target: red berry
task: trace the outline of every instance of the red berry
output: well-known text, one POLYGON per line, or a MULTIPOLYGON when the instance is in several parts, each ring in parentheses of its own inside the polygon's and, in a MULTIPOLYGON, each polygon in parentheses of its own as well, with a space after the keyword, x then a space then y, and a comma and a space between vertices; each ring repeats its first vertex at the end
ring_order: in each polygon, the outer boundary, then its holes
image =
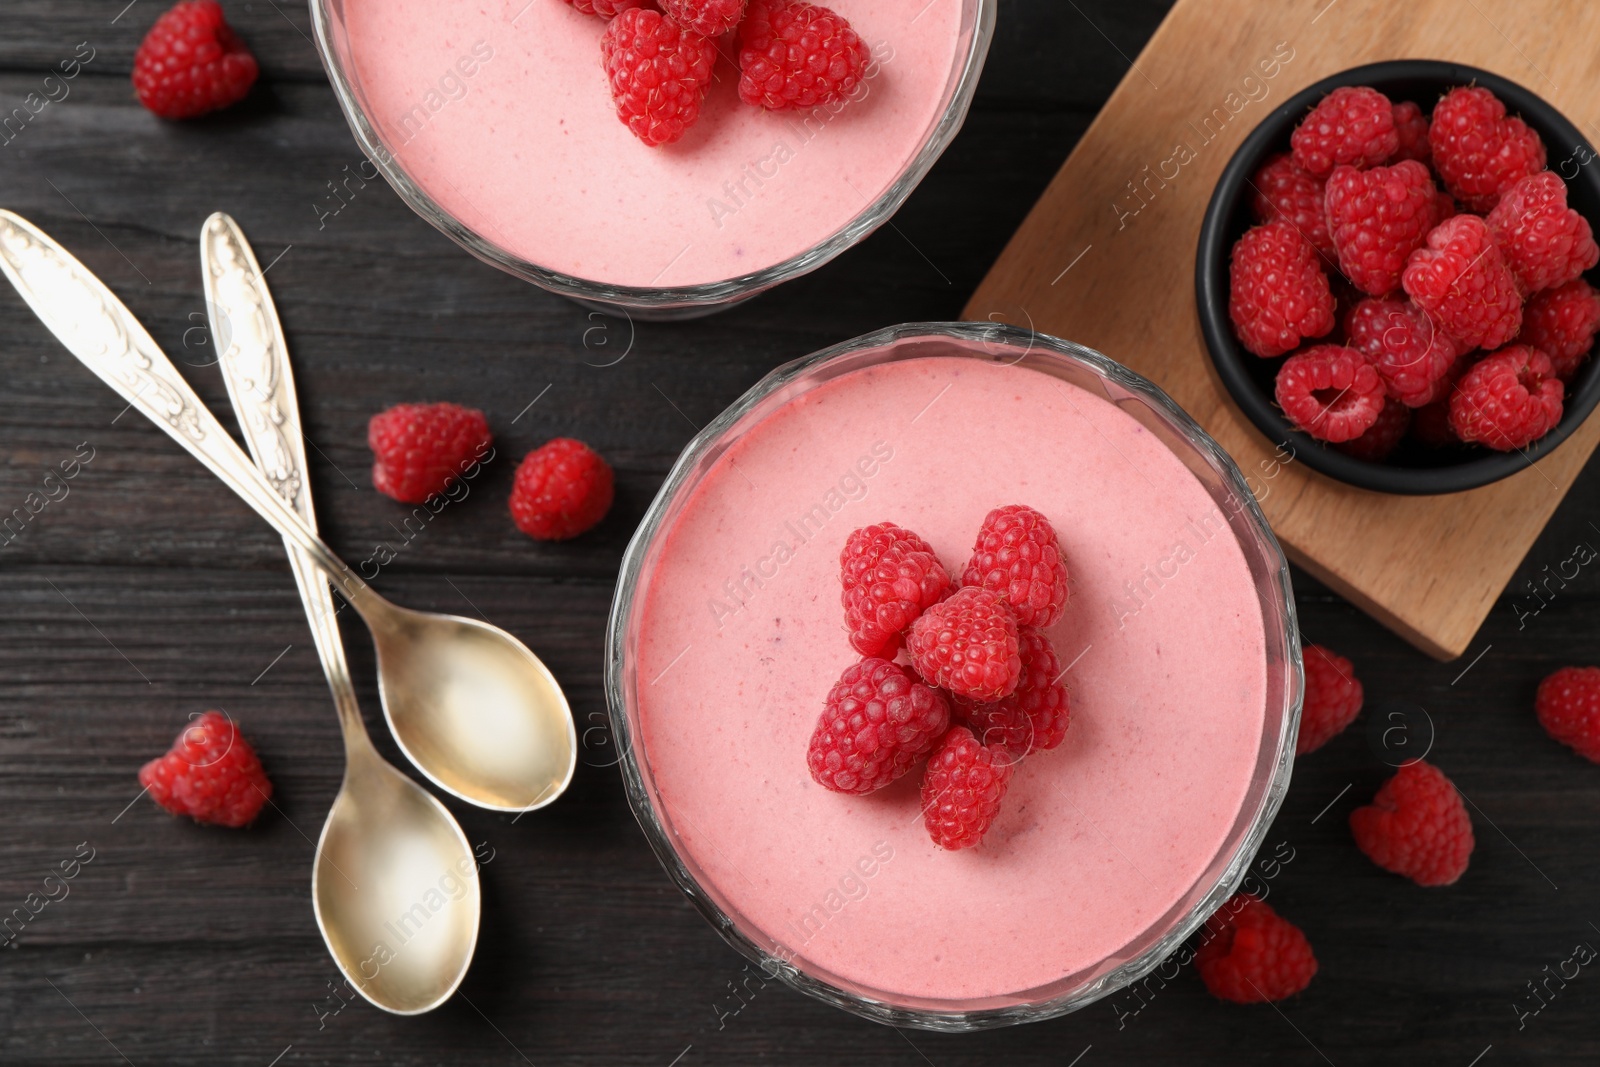
POLYGON ((369 420, 368 442, 375 458, 372 474, 375 489, 403 503, 421 504, 442 491, 475 463, 483 460, 493 441, 483 412, 451 403, 405 404, 393 406, 369 420))
POLYGON ((1429 448, 1446 448, 1456 446, 1462 443, 1455 435, 1449 424, 1449 405, 1447 397, 1414 410, 1410 436, 1429 448))
POLYGON ((1334 90, 1312 110, 1291 135, 1291 145, 1295 161, 1310 174, 1325 177, 1338 165, 1347 164, 1362 168, 1378 165, 1391 158, 1399 147, 1392 104, 1382 93, 1367 87, 1341 87, 1334 90))
POLYGON ((702 99, 711 80, 716 57, 715 45, 702 35, 681 27, 677 22, 651 7, 638 7, 621 11, 607 26, 601 41, 604 65, 620 120, 643 142, 652 147, 677 142, 699 118, 702 99))
POLYGON ((1429 119, 1415 102, 1404 101, 1393 105, 1393 114, 1399 145, 1392 161, 1413 160, 1428 163, 1431 158, 1431 148, 1429 142, 1429 119))
POLYGON ((1600 294, 1582 278, 1561 286, 1534 294, 1525 305, 1523 327, 1518 339, 1546 353, 1550 358, 1555 374, 1565 382, 1570 382, 1590 352, 1596 332, 1600 330, 1600 294))
POLYGON ((1525 292, 1533 292, 1569 283, 1600 262, 1600 249, 1593 237, 1590 225, 1579 213, 1567 206, 1567 187, 1560 177, 1547 170, 1525 177, 1505 190, 1500 200, 1485 220, 1491 235, 1525 292))
POLYGON ((745 20, 740 26, 739 96, 745 103, 774 110, 791 109, 807 110, 847 99, 861 82, 870 59, 870 51, 846 19, 829 8, 795 0, 750 0, 745 20))
POLYGON ((681 25, 707 38, 716 37, 736 27, 744 17, 747 0, 661 0, 662 9, 681 25))
POLYGON ((1220 999, 1242 1004, 1278 1001, 1305 990, 1319 968, 1308 940, 1298 927, 1279 916, 1269 905, 1252 895, 1239 892, 1207 919, 1203 942, 1195 954, 1195 965, 1210 994, 1220 999))
POLYGON ((1017 624, 1004 599, 986 589, 970 586, 961 588, 944 601, 927 609, 912 625, 905 644, 912 665, 926 682, 978 702, 996 701, 1016 691, 1021 670, 1017 624))
POLYGON ((1335 167, 1326 184, 1327 223, 1337 252, 1340 269, 1351 282, 1370 295, 1384 295, 1399 288, 1401 273, 1410 254, 1423 244, 1436 223, 1436 190, 1425 165, 1415 161, 1404 161, 1393 166, 1379 166, 1363 171, 1346 165, 1335 167))
POLYGON ((1271 222, 1280 219, 1294 226, 1308 242, 1331 260, 1336 260, 1337 253, 1329 233, 1325 205, 1325 180, 1312 175, 1297 164, 1289 153, 1283 153, 1272 157, 1256 174, 1252 181, 1254 192, 1252 203, 1256 222, 1271 222))
POLYGON ((510 501, 510 511, 516 525, 523 533, 538 540, 567 540, 588 531, 603 519, 614 500, 614 479, 611 467, 590 447, 572 438, 555 438, 526 455, 517 469, 510 501))
POLYGON ((892 655, 902 646, 906 630, 924 610, 939 602, 950 588, 951 578, 931 547, 919 535, 886 522, 854 530, 847 539, 840 556, 843 607, 851 645, 864 656, 892 655))
POLYGON ((1315 438, 1332 443, 1340 443, 1358 438, 1376 423, 1385 403, 1385 387, 1371 361, 1356 349, 1323 343, 1292 355, 1280 368, 1276 377, 1275 394, 1277 402, 1291 422, 1315 438))
POLYGON ((1450 372, 1460 354, 1455 340, 1442 330, 1435 328, 1432 318, 1405 300, 1367 298, 1356 305, 1345 318, 1347 345, 1361 352, 1372 360, 1391 397, 1408 407, 1421 407, 1445 395, 1450 372))
POLYGON ((1519 118, 1506 116, 1504 104, 1487 89, 1473 86, 1451 89, 1434 109, 1429 134, 1434 169, 1451 194, 1470 210, 1482 213, 1493 209, 1501 193, 1521 179, 1545 168, 1546 154, 1541 139, 1519 118))
POLYGON ((954 850, 976 846, 994 823, 1014 769, 1014 760, 1003 747, 981 744, 967 728, 957 726, 951 728, 928 762, 921 787, 921 802, 925 825, 935 843, 941 848, 954 850))
POLYGON ((935 747, 950 725, 950 710, 946 699, 898 665, 884 659, 868 657, 847 668, 829 694, 808 748, 807 761, 813 779, 832 792, 864 794, 884 787, 911 770, 920 759, 935 747))
POLYGON ((258 62, 229 26, 217 0, 182 0, 158 18, 135 52, 132 79, 140 103, 160 117, 172 119, 190 118, 233 105, 246 95, 258 76, 258 62))
POLYGON ((594 15, 606 19, 612 19, 622 11, 648 5, 651 0, 567 0, 574 8, 585 14, 594 15))
POLYGON ((1322 336, 1333 330, 1335 302, 1315 248, 1287 220, 1258 225, 1239 238, 1231 252, 1229 316, 1242 346, 1256 355, 1269 359, 1295 349, 1303 340, 1322 336))
POLYGON ((1340 733, 1358 716, 1363 704, 1363 687, 1356 677, 1350 660, 1321 646, 1309 645, 1304 648, 1305 690, 1296 754, 1303 755, 1318 749, 1340 733))
POLYGON ((1375 423, 1358 437, 1334 446, 1338 450, 1355 458, 1375 463, 1387 458, 1403 441, 1413 422, 1413 410, 1392 397, 1388 397, 1375 423))
POLYGON ((237 828, 251 823, 272 795, 273 789, 250 743, 240 734, 232 720, 218 711, 207 711, 179 734, 168 753, 145 764, 137 775, 141 784, 161 807, 175 815, 187 815, 198 822, 237 828))
POLYGON ((1513 345, 1488 355, 1466 371, 1453 389, 1450 400, 1450 423, 1453 431, 1462 441, 1481 444, 1498 451, 1520 449, 1542 437, 1560 421, 1563 410, 1563 384, 1554 375, 1552 364, 1544 353, 1527 345, 1513 345))
POLYGON ((1437 325, 1467 348, 1497 348, 1516 335, 1522 322, 1522 299, 1515 279, 1482 219, 1471 215, 1458 215, 1439 224, 1428 236, 1426 246, 1413 252, 1402 276, 1403 287, 1414 303, 1432 316, 1437 325))
POLYGON ((1545 678, 1538 687, 1535 705, 1539 722, 1550 736, 1592 762, 1600 763, 1600 667, 1563 667, 1545 678))
POLYGON ((993 509, 985 518, 976 539, 972 555, 962 575, 961 585, 982 587, 1005 598, 1020 626, 1048 627, 1060 619, 1069 596, 1068 573, 1053 526, 1043 514, 1025 505, 1011 505, 993 509))
POLYGON ((959 715, 985 745, 1002 745, 1018 760, 1032 752, 1053 749, 1064 740, 1070 720, 1070 697, 1061 680, 1063 672, 1050 640, 1036 628, 1024 626, 1019 629, 1019 653, 1021 668, 1017 688, 1011 695, 993 703, 974 703, 958 697, 954 698, 959 715))
POLYGON ((1474 842, 1471 820, 1453 783, 1436 767, 1420 760, 1406 764, 1378 790, 1372 804, 1352 811, 1349 822, 1358 848, 1380 867, 1409 878, 1421 886, 1440 886, 1455 883, 1467 869, 1474 842))

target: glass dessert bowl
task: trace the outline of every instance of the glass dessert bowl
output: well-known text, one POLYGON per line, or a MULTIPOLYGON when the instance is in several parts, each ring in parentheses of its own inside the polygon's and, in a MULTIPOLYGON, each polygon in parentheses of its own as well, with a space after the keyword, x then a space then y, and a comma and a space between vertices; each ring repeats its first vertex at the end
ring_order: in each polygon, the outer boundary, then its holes
POLYGON ((1287 789, 1303 684, 1287 565, 1241 473, 1215 443, 1152 384, 1089 349, 1008 326, 969 324, 910 324, 859 338, 776 369, 695 438, 677 462, 627 551, 609 625, 606 688, 625 784, 635 814, 667 872, 732 947, 800 991, 880 1022, 944 1030, 978 1029, 1063 1015, 1129 984, 1159 964, 1235 891, 1287 789), (922 826, 917 772, 868 797, 833 794, 810 779, 805 749, 829 688, 856 656, 847 644, 839 602, 838 551, 853 528, 888 520, 919 532, 958 575, 985 513, 1009 502, 1035 506, 1054 522, 1074 585, 1064 618, 1047 631, 1066 667, 1073 712, 1065 744, 1017 766, 999 816, 978 848, 941 852, 922 826))
POLYGON ((873 53, 862 83, 843 105, 770 113, 738 102, 733 38, 719 38, 720 61, 698 121, 678 143, 653 149, 637 141, 616 117, 599 56, 604 22, 560 0, 522 0, 463 6, 446 0, 311 0, 317 45, 342 109, 367 159, 355 182, 384 177, 416 212, 477 257, 528 281, 603 310, 657 318, 688 317, 720 309, 816 268, 866 237, 897 210, 957 133, 966 115, 992 36, 998 0, 933 0, 925 6, 890 0, 834 0, 873 53))

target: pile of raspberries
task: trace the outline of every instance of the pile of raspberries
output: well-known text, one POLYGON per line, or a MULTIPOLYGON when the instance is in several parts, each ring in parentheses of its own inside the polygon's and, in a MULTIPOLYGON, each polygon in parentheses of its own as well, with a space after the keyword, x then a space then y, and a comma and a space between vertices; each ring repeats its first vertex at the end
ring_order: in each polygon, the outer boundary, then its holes
POLYGON ((920 790, 924 823, 935 844, 950 851, 978 845, 996 818, 1017 762, 1032 753, 1058 747, 1066 735, 1070 712, 1063 670, 1044 630, 1062 617, 1069 596, 1068 572, 1054 529, 1045 515, 1025 505, 993 509, 983 521, 971 557, 958 579, 952 577, 929 544, 918 535, 887 521, 853 531, 841 552, 842 600, 850 643, 863 658, 846 669, 829 694, 808 748, 807 761, 814 781, 834 792, 861 795, 884 788, 926 761, 920 790), (895 662, 903 649, 907 663, 895 662))
POLYGON ((737 39, 726 44, 737 58, 739 98, 746 104, 771 110, 809 110, 819 107, 837 108, 856 93, 865 76, 871 53, 847 20, 829 8, 797 0, 565 0, 578 10, 609 20, 601 42, 604 67, 620 120, 647 146, 676 143, 699 118, 702 100, 714 76, 723 36, 737 30, 737 39))
POLYGON ((1600 294, 1580 276, 1600 262, 1590 223, 1567 205, 1567 186, 1546 165, 1546 149, 1537 133, 1485 88, 1470 86, 1447 91, 1428 117, 1414 101, 1394 102, 1370 87, 1341 87, 1324 98, 1291 134, 1291 152, 1272 157, 1252 178, 1255 225, 1232 248, 1229 312, 1239 343, 1262 359, 1289 355, 1276 372, 1275 400, 1299 429, 1360 459, 1377 463, 1409 437, 1425 449, 1475 444, 1499 451, 1521 450, 1547 433, 1561 420, 1565 390, 1590 352, 1600 321, 1600 294))

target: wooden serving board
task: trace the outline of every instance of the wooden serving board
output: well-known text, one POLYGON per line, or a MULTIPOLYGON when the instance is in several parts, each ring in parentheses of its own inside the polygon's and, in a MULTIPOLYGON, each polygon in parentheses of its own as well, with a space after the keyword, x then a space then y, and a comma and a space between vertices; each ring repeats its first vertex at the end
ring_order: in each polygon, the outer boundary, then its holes
MULTIPOLYGON (((1443 497, 1398 497, 1351 488, 1280 457, 1227 397, 1206 352, 1193 302, 1193 265, 1202 216, 1222 168, 1246 135, 1275 107, 1307 85, 1342 69, 1385 59, 1428 58, 1461 62, 1500 74, 1539 94, 1600 141, 1600 5, 1588 0, 1219 0, 1179 0, 964 309, 967 319, 1008 321, 1089 345, 1156 381, 1240 463, 1290 558, 1432 657, 1459 657, 1600 439, 1600 419, 1593 419, 1537 465, 1488 487, 1443 497)), ((1563 146, 1549 145, 1551 167, 1561 163, 1563 146)))

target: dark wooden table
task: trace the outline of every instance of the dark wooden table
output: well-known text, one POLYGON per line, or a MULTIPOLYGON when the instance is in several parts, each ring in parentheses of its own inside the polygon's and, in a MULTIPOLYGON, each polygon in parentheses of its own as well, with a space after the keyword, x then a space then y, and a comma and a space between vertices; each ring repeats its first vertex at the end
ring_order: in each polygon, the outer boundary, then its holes
MULTIPOLYGON (((22 905, 50 870, 91 848, 93 858, 0 955, 0 1062, 8 1065, 589 1064, 1049 1064, 1286 1063, 1593 1064, 1600 1055, 1600 977, 1587 968, 1535 1001, 1527 987, 1600 938, 1600 771, 1547 740, 1530 714, 1534 685, 1552 667, 1600 657, 1600 574, 1568 563, 1580 541, 1600 545, 1599 471, 1576 486, 1465 660, 1433 664, 1306 578, 1296 576, 1306 636, 1352 655, 1370 696, 1365 720, 1302 764, 1268 843, 1295 857, 1271 881, 1271 901, 1307 931, 1322 964, 1311 990, 1278 1008, 1221 1005, 1187 971, 1142 1003, 1124 996, 1053 1022, 969 1037, 892 1031, 769 984, 730 1012, 743 965, 667 882, 629 813, 601 729, 589 735, 577 781, 561 804, 517 823, 451 802, 470 838, 494 851, 483 871, 485 914, 477 959, 459 997, 426 1018, 394 1019, 360 1002, 328 1014, 338 975, 317 934, 307 893, 314 841, 343 766, 334 717, 276 535, 68 356, 8 289, 0 292, 0 515, 48 488, 53 498, 0 553, 0 915, 22 905), (1377 701, 1413 701, 1434 724, 1432 755, 1470 799, 1479 845, 1458 886, 1426 891, 1376 869, 1353 849, 1344 818, 1387 774, 1368 733, 1377 701), (220 706, 245 723, 278 785, 277 809, 246 834, 199 829, 138 800, 137 766, 166 746, 189 712, 220 706), (44 479, 74 454, 93 457, 69 483, 44 479), (1524 584, 1565 571, 1540 602, 1524 584)), ((228 407, 206 340, 195 236, 209 211, 235 214, 267 261, 296 362, 321 519, 329 541, 353 562, 392 545, 382 590, 417 607, 488 615, 537 648, 568 689, 581 728, 604 726, 600 644, 621 550, 673 459, 692 433, 776 363, 886 324, 952 317, 1163 15, 1161 0, 1003 0, 998 37, 968 126, 895 223, 828 267, 734 311, 689 325, 639 325, 627 358, 610 367, 626 330, 473 261, 406 209, 386 185, 368 184, 331 215, 330 187, 361 159, 313 54, 304 4, 270 0, 226 4, 266 72, 251 101, 224 116, 175 126, 140 110, 127 83, 132 54, 159 1, 8 0, 0 40, 0 119, 68 58, 94 53, 63 99, 50 103, 0 143, 0 201, 55 233, 122 295, 220 413, 228 407), (365 419, 385 404, 448 397, 487 409, 503 450, 467 499, 408 540, 396 528, 402 509, 369 489, 365 419), (538 546, 515 532, 504 511, 515 456, 558 433, 589 440, 616 464, 619 502, 600 530, 574 545, 538 546)), ((348 641, 365 708, 376 713, 370 645, 352 628, 348 641)))

